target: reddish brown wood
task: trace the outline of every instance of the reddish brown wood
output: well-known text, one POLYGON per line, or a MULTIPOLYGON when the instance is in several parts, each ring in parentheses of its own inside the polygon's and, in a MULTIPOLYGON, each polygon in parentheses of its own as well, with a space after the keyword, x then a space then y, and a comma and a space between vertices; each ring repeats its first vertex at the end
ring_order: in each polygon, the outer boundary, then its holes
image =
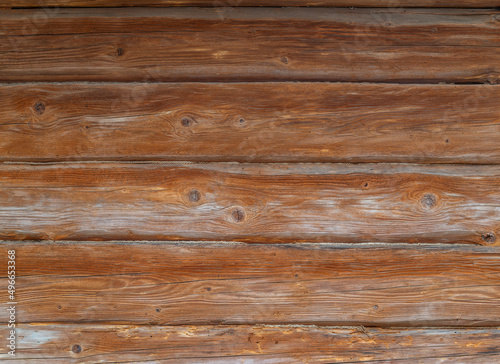
POLYGON ((500 208, 500 168, 496 166, 448 166, 291 164, 184 164, 180 163, 148 164, 74 164, 46 165, 5 165, 0 168, 0 239, 101 240, 119 239, 130 240, 236 240, 262 242, 316 241, 321 242, 413 242, 435 243, 458 242, 491 245, 500 243, 500 208), (191 197, 192 192, 200 196, 199 200, 191 197))
POLYGON ((0 81, 139 81, 283 81, 287 80, 316 81, 379 81, 436 83, 441 81, 460 82, 497 83, 500 60, 498 28, 500 13, 496 10, 385 10, 292 8, 286 9, 238 8, 209 9, 205 8, 139 9, 103 9, 59 10, 38 19, 39 10, 13 10, 0 12, 1 35, 0 40, 0 81))
MULTIPOLYGON (((500 167, 498 85, 500 57, 500 11, 496 9, 402 9, 408 7, 492 7, 500 5, 488 0, 357 1, 335 0, 237 0, 233 2, 197 0, 69 0, 60 5, 58 0, 6 0, 0 7, 35 7, 39 9, 0 10, 0 139, 0 241, 0 261, 0 284, 7 295, 7 251, 16 250, 16 318, 18 343, 16 363, 172 362, 179 363, 225 363, 426 362, 493 363, 499 361, 500 289, 500 167), (64 7, 196 5, 210 8, 65 9, 64 7), (231 6, 369 6, 378 8, 232 8, 231 6), (321 162, 421 162, 435 165, 375 164, 325 164, 321 162)), ((8 310, 0 310, 1 362, 12 362, 6 353, 8 310)))
MULTIPOLYGON (((470 246, 450 247, 416 246, 412 247, 368 245, 364 246, 306 245, 253 245, 230 243, 135 243, 131 244, 109 243, 12 243, 4 244, 2 250, 15 249, 16 253, 18 323, 41 322, 86 322, 182 325, 227 324, 292 324, 398 326, 498 326, 500 321, 500 252, 495 248, 470 246)), ((8 317, 7 310, 0 310, 0 321, 5 322, 8 317)), ((0 256, 1 267, 6 267, 7 253, 0 256)), ((2 282, 7 286, 4 272, 2 282)))
POLYGON ((257 83, 213 84, 183 83, 178 84, 29 84, 0 86, 0 136, 0 159, 4 161, 107 160, 153 160, 295 162, 413 162, 500 163, 500 131, 497 126, 500 119, 500 86, 484 85, 399 85, 308 83, 257 83))
POLYGON ((455 0, 451 1, 447 0, 4 0, 3 3, 7 7, 39 7, 43 6, 60 7, 109 7, 132 6, 192 6, 215 7, 256 6, 309 6, 342 7, 387 7, 391 8, 410 7, 451 7, 466 8, 483 7, 488 8, 495 7, 500 5, 497 0, 455 0))
MULTIPOLYGON (((142 362, 146 361, 185 363, 264 363, 268 364, 362 362, 396 361, 400 363, 431 362, 462 363, 492 363, 500 360, 499 350, 500 330, 496 329, 486 330, 482 329, 474 330, 455 329, 389 330, 366 328, 331 328, 284 326, 183 326, 179 327, 165 326, 87 325, 22 325, 19 330, 20 344, 16 362, 37 363, 61 363, 142 362)), ((7 363, 8 356, 1 352, 0 357, 7 363)), ((4 329, 0 337, 6 343, 4 329)))

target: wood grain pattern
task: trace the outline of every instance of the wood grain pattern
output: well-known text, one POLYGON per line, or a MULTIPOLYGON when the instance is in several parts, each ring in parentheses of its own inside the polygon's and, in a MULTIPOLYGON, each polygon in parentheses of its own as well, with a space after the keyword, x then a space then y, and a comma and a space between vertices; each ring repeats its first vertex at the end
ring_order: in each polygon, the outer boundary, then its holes
POLYGON ((247 162, 404 162, 500 163, 500 86, 484 85, 402 85, 317 83, 155 84, 29 84, 0 86, 0 135, 0 161, 130 160, 230 161, 247 162))
MULTIPOLYGON (((451 363, 492 363, 500 360, 500 329, 455 330, 444 329, 396 330, 349 328, 320 328, 312 326, 299 327, 287 326, 270 327, 264 326, 183 326, 179 327, 159 326, 87 325, 23 325, 19 328, 20 348, 16 360, 10 361, 7 355, 0 353, 2 363, 52 363, 120 363, 125 362, 186 363, 255 363, 272 364, 309 363, 337 363, 386 362, 421 363, 428 362, 451 363)), ((3 329, 0 338, 4 339, 3 329)))
POLYGON ((43 81, 148 81, 284 81, 289 80, 312 81, 440 82, 497 83, 499 76, 500 53, 499 42, 500 12, 496 10, 410 10, 322 9, 210 8, 126 9, 58 9, 52 13, 37 16, 40 10, 5 10, 0 13, 1 34, 0 41, 0 81, 10 82, 43 81))
MULTIPOLYGON (((43 322, 78 323, 90 322, 153 325, 270 324, 358 325, 396 327, 419 326, 498 326, 500 319, 500 251, 491 247, 467 246, 454 247, 436 246, 327 245, 323 244, 281 245, 257 245, 230 243, 103 243, 9 243, 1 244, 2 250, 16 249, 17 293, 17 323, 43 322)), ((0 322, 8 321, 8 310, 0 310, 0 322)), ((7 253, 0 256, 1 267, 6 267, 7 253)), ((5 272, 0 281, 6 286, 5 272)))
POLYGON ((141 164, 75 163, 47 165, 3 165, 0 170, 0 239, 99 240, 233 240, 267 242, 317 241, 322 242, 401 242, 499 244, 500 228, 500 166, 433 166, 295 164, 191 164, 175 163, 141 164))
MULTIPOLYGON (((15 250, 17 355, 12 361, 6 345, 0 346, 0 362, 4 363, 323 363, 327 362, 500 363, 500 89, 500 3, 489 0, 356 0, 231 0, 36 0, 4 0, 0 9, 0 114, 0 268, 0 286, 7 287, 8 251, 15 250)), ((10 312, 0 309, 0 341, 7 342, 10 312)))
POLYGON ((373 7, 377 8, 384 7, 394 8, 407 7, 444 7, 473 8, 478 7, 491 8, 499 6, 500 4, 497 0, 455 0, 451 1, 447 0, 3 0, 2 7, 111 7, 134 6, 191 6, 214 7, 258 6, 313 6, 336 7, 373 7))

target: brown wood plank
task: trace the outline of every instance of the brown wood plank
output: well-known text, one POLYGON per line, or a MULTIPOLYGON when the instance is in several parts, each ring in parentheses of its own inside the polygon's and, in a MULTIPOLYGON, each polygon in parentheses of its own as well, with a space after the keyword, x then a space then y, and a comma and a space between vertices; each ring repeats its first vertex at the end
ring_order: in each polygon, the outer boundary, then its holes
MULTIPOLYGON (((103 243, 1 243, 0 266, 6 267, 7 250, 16 249, 16 279, 17 323, 44 322, 87 322, 156 325, 252 324, 292 324, 353 325, 396 327, 439 326, 498 326, 500 319, 500 250, 490 247, 468 246, 453 247, 445 246, 330 245, 322 244, 272 245, 225 243, 103 243)), ((0 310, 0 322, 9 320, 7 310, 0 310)), ((0 280, 7 288, 6 268, 0 280)))
POLYGON ((451 1, 447 0, 4 0, 1 6, 10 7, 109 7, 134 6, 191 6, 214 7, 257 6, 313 6, 336 7, 374 7, 378 8, 383 7, 395 8, 404 7, 447 7, 468 8, 481 7, 488 8, 500 6, 499 0, 455 0, 451 1))
POLYGON ((500 244, 500 226, 500 166, 397 165, 275 164, 194 164, 172 163, 140 164, 74 163, 70 164, 36 165, 8 164, 0 168, 0 239, 102 240, 236 240, 266 242, 322 241, 331 242, 399 242, 500 244))
MULTIPOLYGON (((187 363, 261 363, 265 364, 320 363, 402 362, 407 363, 437 362, 442 363, 491 363, 500 361, 500 330, 429 329, 413 330, 389 330, 366 328, 322 328, 311 326, 300 327, 288 326, 184 326, 180 327, 162 326, 82 325, 22 325, 19 329, 19 349, 15 360, 11 360, 2 347, 0 357, 3 363, 48 363, 98 363, 105 362, 120 363, 124 362, 187 363)), ((5 329, 1 331, 0 338, 5 339, 5 329)))
POLYGON ((126 8, 122 9, 61 9, 37 18, 38 10, 5 10, 0 12, 1 35, 0 40, 0 81, 140 81, 282 81, 291 80, 312 81, 441 82, 460 82, 497 83, 499 76, 500 53, 499 10, 467 10, 445 9, 393 10, 289 8, 283 9, 261 8, 176 8, 168 9, 126 8))
POLYGON ((0 86, 0 136, 0 161, 134 160, 223 161, 254 162, 395 162, 500 163, 500 130, 498 126, 500 119, 500 86, 486 85, 408 85, 309 83, 164 84, 25 84, 0 86))

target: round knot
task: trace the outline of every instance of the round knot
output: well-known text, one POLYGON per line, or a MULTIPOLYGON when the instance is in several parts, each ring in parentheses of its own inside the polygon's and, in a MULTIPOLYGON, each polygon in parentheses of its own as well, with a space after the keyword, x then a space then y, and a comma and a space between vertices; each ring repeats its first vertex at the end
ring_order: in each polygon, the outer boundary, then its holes
POLYGON ((188 193, 188 197, 191 202, 198 202, 201 198, 201 194, 198 190, 194 189, 188 193))
POLYGON ((231 215, 234 221, 238 222, 242 222, 245 218, 245 214, 243 210, 239 208, 237 208, 232 211, 231 215))
POLYGON ((39 101, 40 102, 36 102, 34 106, 34 109, 37 114, 42 115, 44 113, 45 109, 45 104, 43 102, 39 101))
POLYGON ((433 208, 437 203, 437 199, 435 195, 431 194, 425 194, 421 199, 421 203, 424 207, 429 208, 433 208))

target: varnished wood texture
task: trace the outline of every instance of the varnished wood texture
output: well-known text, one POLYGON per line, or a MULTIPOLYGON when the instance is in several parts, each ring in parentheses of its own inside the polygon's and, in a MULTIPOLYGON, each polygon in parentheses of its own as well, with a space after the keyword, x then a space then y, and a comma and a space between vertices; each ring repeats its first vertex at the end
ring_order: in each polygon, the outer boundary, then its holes
MULTIPOLYGON (((373 363, 377 362, 418 363, 478 363, 491 364, 500 360, 500 331, 496 329, 487 330, 483 329, 467 330, 462 329, 418 330, 392 330, 355 327, 347 328, 327 328, 304 326, 183 326, 177 327, 159 326, 87 325, 23 325, 19 328, 20 344, 20 354, 15 361, 0 352, 1 363, 106 363, 141 362, 195 364, 203 363, 214 364, 255 363, 263 364, 342 363, 373 363)), ((5 342, 5 338, 2 334, 0 338, 5 342)))
POLYGON ((496 10, 428 10, 394 10, 287 8, 283 9, 261 8, 225 8, 219 9, 193 8, 152 9, 137 8, 133 9, 58 9, 49 15, 37 16, 38 10, 5 10, 0 13, 0 81, 135 81, 139 82, 178 81, 336 81, 419 82, 496 83, 499 76, 500 53, 499 46, 500 12, 496 10))
POLYGON ((263 83, 211 84, 193 83, 171 84, 25 84, 0 86, 0 134, 0 159, 4 161, 138 160, 224 161, 255 162, 399 162, 500 163, 500 107, 500 86, 488 85, 401 85, 314 83, 263 83))
POLYGON ((407 7, 444 7, 471 8, 480 7, 489 8, 498 7, 500 4, 499 0, 386 0, 5 0, 1 2, 3 7, 33 7, 37 8, 50 7, 111 7, 134 6, 190 6, 213 7, 261 6, 308 6, 341 7, 373 7, 377 8, 384 7, 394 8, 407 7))
MULTIPOLYGON (((16 249, 18 276, 18 323, 40 322, 79 323, 85 322, 146 325, 277 324, 355 325, 392 327, 423 326, 498 326, 500 322, 500 251, 490 247, 466 246, 457 247, 435 246, 393 246, 364 245, 358 247, 315 245, 259 245, 228 243, 102 243, 24 243, 13 242, 2 245, 3 249, 16 249)), ((8 310, 0 310, 0 322, 8 321, 8 310)), ((4 276, 1 281, 6 286, 7 280, 4 276)), ((1 256, 2 265, 8 258, 1 256)))
POLYGON ((448 166, 306 164, 129 164, 72 164, 47 165, 3 165, 0 170, 0 239, 99 240, 123 239, 128 240, 232 240, 266 242, 316 241, 321 242, 375 242, 470 243, 496 245, 500 234, 500 168, 496 166, 448 166))

